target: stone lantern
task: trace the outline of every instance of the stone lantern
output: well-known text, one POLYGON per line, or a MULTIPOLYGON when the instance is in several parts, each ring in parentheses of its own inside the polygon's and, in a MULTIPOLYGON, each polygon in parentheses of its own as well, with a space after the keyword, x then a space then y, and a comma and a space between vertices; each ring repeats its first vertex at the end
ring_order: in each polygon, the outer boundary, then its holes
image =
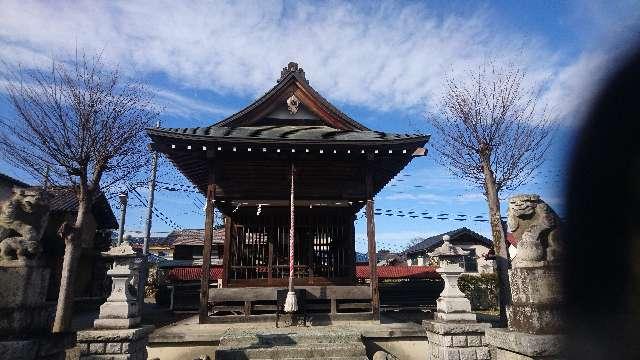
POLYGON ((435 320, 450 321, 476 321, 476 316, 471 311, 470 301, 465 296, 458 287, 458 280, 464 269, 459 265, 464 261, 464 257, 470 253, 462 249, 451 244, 449 235, 444 235, 443 238, 444 243, 429 254, 432 258, 436 258, 439 262, 440 266, 436 271, 443 277, 445 285, 444 289, 437 300, 437 311, 435 315, 435 320))
POLYGON ((94 327, 100 329, 124 329, 136 327, 140 322, 139 309, 135 294, 136 288, 131 284, 137 275, 138 269, 134 261, 139 257, 128 243, 124 242, 117 246, 102 254, 113 259, 113 268, 107 271, 107 275, 112 278, 112 290, 110 295, 105 303, 101 305, 100 309, 99 318, 94 321, 94 327))
POLYGON ((485 339, 485 330, 491 326, 486 323, 477 323, 475 314, 471 312, 470 302, 458 287, 458 280, 464 269, 460 265, 469 252, 451 244, 449 235, 444 235, 442 245, 428 254, 439 261, 440 265, 436 271, 441 275, 445 283, 444 288, 437 301, 437 311, 434 316, 434 320, 426 320, 422 322, 427 335, 428 343, 427 359, 432 360, 461 359, 472 359, 487 360, 491 358, 485 339))
POLYGON ((142 325, 137 299, 135 281, 138 277, 139 271, 136 260, 140 258, 132 248, 128 242, 124 242, 101 254, 114 260, 113 266, 106 274, 112 278, 112 291, 105 303, 101 305, 98 319, 95 320, 93 329, 79 331, 77 334, 78 346, 81 352, 80 360, 107 359, 147 359, 146 347, 149 335, 153 331, 154 327, 150 325, 142 325))

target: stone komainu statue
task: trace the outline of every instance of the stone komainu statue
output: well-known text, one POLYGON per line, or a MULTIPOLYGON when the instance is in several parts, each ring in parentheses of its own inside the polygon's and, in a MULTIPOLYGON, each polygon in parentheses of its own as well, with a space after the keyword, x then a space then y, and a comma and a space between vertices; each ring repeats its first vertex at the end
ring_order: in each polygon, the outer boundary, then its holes
POLYGON ((559 218, 549 205, 544 202, 538 195, 529 194, 512 196, 509 200, 507 227, 508 232, 512 233, 517 242, 518 253, 514 261, 514 266, 521 266, 538 265, 544 262, 554 262, 559 260, 562 251, 559 236, 559 228, 560 222, 559 218))
POLYGON ((40 240, 47 225, 50 209, 42 191, 38 189, 32 189, 14 188, 12 197, 0 206, 0 260, 22 260, 36 257, 41 251, 40 240))

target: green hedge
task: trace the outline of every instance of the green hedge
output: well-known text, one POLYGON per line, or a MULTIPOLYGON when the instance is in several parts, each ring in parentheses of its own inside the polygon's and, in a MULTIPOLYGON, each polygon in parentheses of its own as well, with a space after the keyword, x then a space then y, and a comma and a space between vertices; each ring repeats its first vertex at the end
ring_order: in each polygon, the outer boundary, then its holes
POLYGON ((493 310, 498 308, 498 298, 497 275, 494 273, 486 273, 488 274, 473 275, 465 274, 461 275, 458 281, 458 288, 464 293, 471 303, 472 310, 493 310))

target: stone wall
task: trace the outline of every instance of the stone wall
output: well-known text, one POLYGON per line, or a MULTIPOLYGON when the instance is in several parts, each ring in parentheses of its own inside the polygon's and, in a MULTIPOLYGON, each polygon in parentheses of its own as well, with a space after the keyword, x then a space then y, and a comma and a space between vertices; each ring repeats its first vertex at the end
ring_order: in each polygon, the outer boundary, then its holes
POLYGON ((96 360, 100 359, 123 360, 127 359, 134 360, 142 360, 147 359, 147 352, 146 348, 148 340, 148 335, 154 330, 153 326, 141 326, 143 327, 132 329, 89 330, 77 332, 77 341, 81 354, 80 360, 96 360))

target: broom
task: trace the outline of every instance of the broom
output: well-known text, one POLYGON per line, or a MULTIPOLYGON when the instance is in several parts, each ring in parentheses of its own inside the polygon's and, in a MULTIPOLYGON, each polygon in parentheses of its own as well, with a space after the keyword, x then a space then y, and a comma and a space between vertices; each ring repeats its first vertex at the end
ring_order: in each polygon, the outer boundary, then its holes
POLYGON ((284 311, 288 313, 296 312, 298 309, 297 301, 295 293, 293 281, 294 277, 294 239, 295 235, 294 208, 294 175, 295 169, 293 163, 291 165, 291 179, 290 202, 290 225, 289 240, 290 244, 289 265, 289 284, 288 291, 284 307, 284 311))

